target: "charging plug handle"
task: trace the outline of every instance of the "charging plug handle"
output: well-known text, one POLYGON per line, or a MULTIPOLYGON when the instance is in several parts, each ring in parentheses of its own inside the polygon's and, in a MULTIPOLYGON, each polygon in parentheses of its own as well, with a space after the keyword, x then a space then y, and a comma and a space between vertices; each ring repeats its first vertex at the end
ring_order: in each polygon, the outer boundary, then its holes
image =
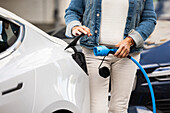
POLYGON ((64 50, 65 50, 73 46, 76 46, 78 40, 83 36, 84 36, 83 32, 82 34, 76 37, 75 38, 64 50))

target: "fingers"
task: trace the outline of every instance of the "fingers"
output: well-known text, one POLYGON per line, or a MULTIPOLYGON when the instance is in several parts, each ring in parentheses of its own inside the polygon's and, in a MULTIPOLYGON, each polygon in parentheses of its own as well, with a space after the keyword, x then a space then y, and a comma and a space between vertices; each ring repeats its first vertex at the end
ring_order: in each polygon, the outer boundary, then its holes
POLYGON ((74 29, 72 32, 72 33, 74 36, 78 36, 82 34, 78 29, 74 29))
POLYGON ((88 37, 91 36, 92 36, 92 35, 89 28, 85 26, 82 26, 82 27, 87 33, 88 37))
POLYGON ((86 36, 87 34, 86 29, 85 31, 82 27, 78 27, 77 31, 78 30, 80 32, 85 34, 86 36))
POLYGON ((119 48, 115 54, 113 55, 119 58, 123 58, 127 57, 130 51, 130 47, 124 44, 121 44, 119 47, 119 48))
POLYGON ((119 48, 115 54, 113 55, 119 58, 123 58, 127 57, 130 51, 131 44, 131 40, 130 42, 128 38, 126 38, 120 42, 116 45, 116 47, 120 47, 119 48))
POLYGON ((119 48, 114 55, 114 56, 118 57, 121 52, 123 48, 121 47, 119 47, 119 48))
POLYGON ((124 52, 121 53, 119 57, 122 58, 123 58, 127 57, 129 53, 128 50, 125 49, 124 52))
POLYGON ((73 26, 72 33, 74 36, 78 36, 82 34, 82 33, 86 35, 88 35, 88 37, 91 36, 92 36, 92 35, 89 28, 85 26, 75 26, 74 28, 73 26))

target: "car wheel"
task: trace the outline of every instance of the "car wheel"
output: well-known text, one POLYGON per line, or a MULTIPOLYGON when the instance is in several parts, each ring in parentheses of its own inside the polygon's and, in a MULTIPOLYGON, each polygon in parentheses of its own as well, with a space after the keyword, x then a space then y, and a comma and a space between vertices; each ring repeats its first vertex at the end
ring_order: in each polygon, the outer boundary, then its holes
POLYGON ((54 112, 51 113, 74 113, 72 112, 71 111, 62 109, 63 110, 58 110, 54 112))

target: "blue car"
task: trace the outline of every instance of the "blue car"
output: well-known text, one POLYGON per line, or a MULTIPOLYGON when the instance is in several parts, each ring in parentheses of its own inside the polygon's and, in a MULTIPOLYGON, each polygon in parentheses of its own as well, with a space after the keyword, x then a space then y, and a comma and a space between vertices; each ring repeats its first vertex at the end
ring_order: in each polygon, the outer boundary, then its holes
MULTIPOLYGON (((144 50, 141 55, 141 59, 140 62, 146 71, 150 79, 154 90, 156 102, 157 109, 157 113, 170 113, 170 71, 170 41, 167 42, 158 47, 147 50, 144 50)), ((136 87, 134 91, 132 93, 130 101, 130 106, 144 106, 151 110, 152 110, 152 103, 149 90, 148 87, 148 85, 145 79, 140 70, 137 71, 137 76, 136 87)))

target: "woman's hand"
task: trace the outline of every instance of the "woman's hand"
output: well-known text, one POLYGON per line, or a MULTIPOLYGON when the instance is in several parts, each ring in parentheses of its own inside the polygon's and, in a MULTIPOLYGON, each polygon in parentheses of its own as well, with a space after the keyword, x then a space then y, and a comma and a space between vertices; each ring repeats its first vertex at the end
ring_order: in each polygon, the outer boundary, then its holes
POLYGON ((133 39, 130 37, 126 37, 123 41, 119 42, 115 47, 118 47, 119 48, 115 54, 113 55, 119 58, 123 58, 127 57, 130 51, 130 47, 135 44, 133 39))
POLYGON ((92 35, 89 28, 85 26, 76 26, 72 28, 72 33, 74 36, 78 36, 82 34, 83 33, 86 35, 88 35, 88 37, 92 36, 92 35))

